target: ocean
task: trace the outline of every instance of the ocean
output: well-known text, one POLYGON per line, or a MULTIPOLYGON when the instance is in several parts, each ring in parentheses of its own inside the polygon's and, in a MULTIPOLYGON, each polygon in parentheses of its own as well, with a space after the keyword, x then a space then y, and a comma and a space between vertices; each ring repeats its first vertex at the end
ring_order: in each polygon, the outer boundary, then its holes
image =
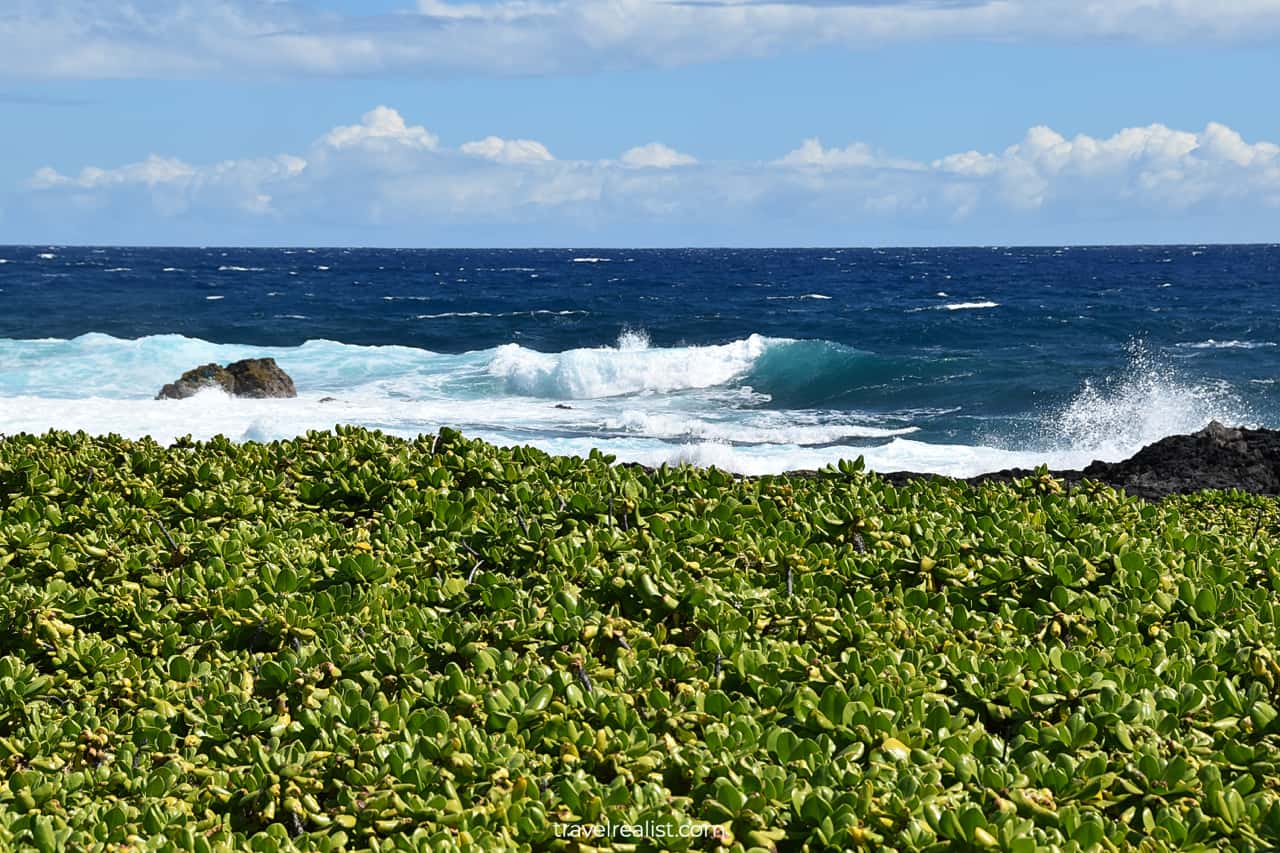
POLYGON ((350 423, 409 437, 447 425, 497 444, 529 444, 551 452, 584 455, 595 447, 624 461, 709 464, 751 475, 820 466, 861 455, 871 469, 929 471, 964 476, 1014 466, 1079 467, 1097 458, 1113 462, 1166 435, 1194 431, 1212 420, 1280 428, 1280 246, 1200 246, 759 250, 723 249, 657 250, 617 249, 463 250, 0 247, 0 433, 81 430, 171 441, 181 435, 267 441, 350 423), (193 366, 257 356, 273 356, 297 383, 297 400, 246 400, 210 391, 184 401, 153 400, 159 388, 193 366))

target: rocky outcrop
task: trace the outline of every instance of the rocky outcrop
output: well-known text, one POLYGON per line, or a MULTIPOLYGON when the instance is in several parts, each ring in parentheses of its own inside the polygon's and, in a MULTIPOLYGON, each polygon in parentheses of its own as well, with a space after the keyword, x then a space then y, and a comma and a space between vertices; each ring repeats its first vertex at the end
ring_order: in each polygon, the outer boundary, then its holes
POLYGON ((1262 429, 1228 428, 1215 421, 1195 434, 1168 437, 1144 448, 1128 460, 1116 463, 1094 462, 1083 470, 1083 476, 1121 487, 1131 494, 1152 497, 1210 489, 1223 490, 1235 489, 1261 494, 1280 495, 1280 431, 1262 429))
POLYGON ((209 387, 218 387, 233 396, 255 398, 291 398, 297 396, 293 380, 272 358, 243 359, 223 366, 211 363, 186 371, 177 381, 165 385, 157 395, 156 399, 180 399, 189 397, 209 387))
MULTIPOLYGON (((1280 495, 1280 430, 1229 428, 1215 421, 1196 433, 1167 437, 1143 448, 1128 460, 1112 463, 1096 461, 1082 470, 1061 470, 1050 472, 1070 485, 1087 479, 1102 482, 1124 490, 1130 494, 1154 500, 1173 494, 1186 494, 1206 490, 1237 490, 1266 495, 1280 495)), ((1025 469, 1009 469, 968 478, 969 483, 1007 482, 1031 475, 1032 471, 1025 469)), ((898 484, 933 475, 908 472, 895 472, 883 475, 888 480, 898 484)))

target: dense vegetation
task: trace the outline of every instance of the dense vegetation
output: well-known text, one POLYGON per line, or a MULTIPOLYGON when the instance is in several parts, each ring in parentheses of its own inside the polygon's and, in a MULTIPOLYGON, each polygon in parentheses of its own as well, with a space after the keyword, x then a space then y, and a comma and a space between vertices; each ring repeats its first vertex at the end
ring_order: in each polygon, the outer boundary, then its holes
POLYGON ((142 442, 57 433, 0 440, 0 849, 405 850, 590 849, 564 827, 609 824, 671 828, 666 839, 613 838, 614 847, 992 849, 1263 849, 1280 843, 1280 720, 1277 713, 1280 565, 1277 501, 1228 492, 1149 504, 1089 483, 1070 492, 1046 474, 999 487, 922 480, 896 489, 851 463, 810 478, 740 478, 687 467, 656 472, 469 441, 450 431, 408 442, 357 429, 268 444, 142 442), (678 826, 723 826, 721 838, 682 839, 678 826))

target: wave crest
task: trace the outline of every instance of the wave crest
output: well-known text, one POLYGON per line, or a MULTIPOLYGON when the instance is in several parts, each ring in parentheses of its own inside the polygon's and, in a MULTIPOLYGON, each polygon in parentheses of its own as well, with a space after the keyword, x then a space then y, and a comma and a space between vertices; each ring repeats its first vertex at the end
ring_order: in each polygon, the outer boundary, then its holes
POLYGON ((719 386, 745 374, 768 349, 784 341, 756 335, 726 344, 669 348, 652 348, 643 332, 623 332, 615 346, 574 349, 556 353, 541 353, 512 343, 497 347, 488 365, 488 373, 499 380, 504 391, 509 394, 557 399, 591 399, 643 393, 666 393, 719 386))

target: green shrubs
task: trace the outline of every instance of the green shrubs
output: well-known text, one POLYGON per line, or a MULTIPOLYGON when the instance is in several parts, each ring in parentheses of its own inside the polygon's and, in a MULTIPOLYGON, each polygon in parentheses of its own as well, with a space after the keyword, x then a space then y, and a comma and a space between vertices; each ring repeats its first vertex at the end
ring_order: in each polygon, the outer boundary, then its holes
POLYGON ((850 462, 811 478, 736 479, 722 472, 684 468, 654 471, 469 442, 450 430, 409 443, 360 429, 269 444, 158 444, 60 433, 4 438, 0 453, 0 849, 308 850, 703 849, 896 848, 902 850, 1268 849, 1280 843, 1280 660, 1280 515, 1276 500, 1220 493, 1147 504, 1094 484, 1069 492, 1049 476, 978 488, 936 479, 894 489, 850 462), (646 826, 650 838, 584 837, 581 828, 646 826))

